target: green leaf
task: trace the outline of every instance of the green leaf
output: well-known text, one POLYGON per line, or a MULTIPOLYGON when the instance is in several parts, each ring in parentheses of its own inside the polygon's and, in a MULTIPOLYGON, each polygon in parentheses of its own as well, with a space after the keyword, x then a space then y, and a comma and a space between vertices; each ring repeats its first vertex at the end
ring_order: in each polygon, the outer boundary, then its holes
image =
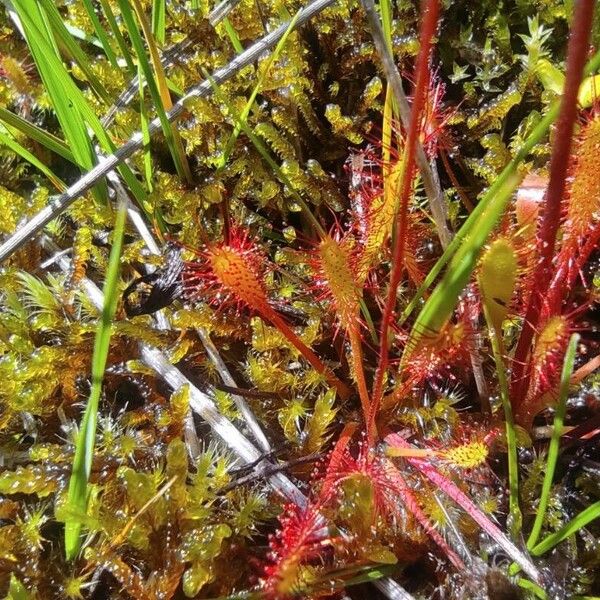
MULTIPOLYGON (((83 115, 80 108, 85 101, 80 91, 74 83, 58 55, 55 41, 47 27, 45 19, 40 7, 34 0, 15 0, 14 5, 23 26, 27 42, 45 87, 47 91, 68 144, 78 165, 85 170, 91 169, 96 164, 96 157, 83 115)), ((107 201, 106 184, 101 184, 94 188, 97 198, 101 201, 107 201)))
POLYGON ((59 178, 45 165, 30 152, 15 140, 1 131, 0 132, 0 143, 5 145, 43 173, 60 192, 66 190, 66 184, 59 178))
POLYGON ((110 4, 108 0, 99 0, 112 33, 118 45, 126 64, 131 77, 133 78, 136 73, 136 68, 132 61, 130 49, 128 48, 124 38, 120 30, 110 4))
POLYGON ((171 109, 172 105, 168 88, 157 48, 149 26, 145 18, 143 10, 138 0, 131 0, 146 41, 154 68, 154 73, 148 59, 142 38, 128 0, 118 0, 124 22, 138 59, 138 63, 144 75, 156 110, 179 177, 190 183, 193 179, 178 131, 169 121, 165 112, 171 109))
POLYGON ((541 556, 553 548, 558 544, 570 536, 576 533, 593 521, 600 518, 600 501, 597 501, 578 514, 577 516, 555 533, 548 536, 543 541, 539 543, 530 550, 531 554, 535 556, 541 556))
POLYGON ((12 573, 10 578, 10 582, 9 586, 8 593, 5 600, 31 600, 31 596, 20 580, 15 577, 14 573, 12 573))
POLYGON ((144 79, 141 67, 138 70, 138 75, 140 102, 140 122, 143 139, 144 174, 148 191, 151 192, 153 188, 152 182, 153 178, 152 159, 150 144, 149 119, 146 104, 144 100, 144 79))
POLYGON ((42 6, 54 33, 58 38, 59 43, 63 46, 65 50, 72 59, 82 70, 95 93, 109 105, 111 100, 109 95, 94 73, 91 67, 88 56, 83 52, 65 26, 64 21, 55 4, 49 0, 39 0, 42 6))
MULTIPOLYGON (((86 126, 91 128, 105 152, 113 153, 116 148, 104 129, 95 111, 85 98, 80 89, 76 86, 59 57, 53 41, 44 25, 44 20, 34 0, 15 0, 15 6, 24 27, 28 43, 41 76, 51 98, 65 137, 76 163, 85 170, 91 169, 96 164, 96 157, 86 126)), ((120 164, 118 169, 129 189, 146 215, 151 221, 151 216, 146 205, 147 195, 127 165, 120 164)), ((107 196, 105 183, 98 183, 94 189, 98 199, 104 202, 107 196)))
POLYGON ((165 27, 166 5, 165 0, 153 0, 152 5, 152 33, 158 42, 162 45, 165 41, 165 27))
POLYGON ((32 123, 4 108, 0 106, 0 121, 4 123, 7 129, 13 128, 19 131, 31 139, 35 141, 69 161, 75 164, 75 160, 68 146, 62 140, 47 132, 32 123))
POLYGON ((505 429, 507 442, 509 493, 509 529, 514 542, 521 536, 522 516, 519 504, 519 484, 518 480, 519 470, 517 448, 517 438, 510 399, 507 369, 503 358, 505 354, 502 336, 502 324, 508 310, 508 306, 515 289, 518 265, 516 253, 510 242, 502 237, 490 245, 482 259, 478 282, 482 296, 484 313, 488 328, 495 364, 501 399, 505 416, 505 429))
MULTIPOLYGON (((92 360, 92 386, 77 438, 71 477, 69 483, 67 502, 75 513, 85 513, 88 494, 88 482, 92 464, 95 441, 98 410, 103 378, 109 350, 112 324, 118 300, 117 288, 119 276, 121 254, 127 213, 125 204, 121 203, 117 210, 113 235, 113 241, 103 290, 104 300, 102 315, 97 327, 92 360)), ((65 524, 65 548, 67 560, 75 559, 80 547, 81 522, 68 519, 65 524)))
POLYGON ((550 498, 550 493, 560 448, 560 439, 563 432, 563 425, 566 412, 566 405, 569 391, 570 381, 574 366, 579 338, 579 334, 573 334, 570 339, 565 356, 560 380, 559 395, 554 418, 553 429, 548 451, 547 461, 539 503, 533 527, 527 542, 527 547, 532 553, 540 534, 542 528, 550 498))
POLYGON ((107 57, 110 62, 115 68, 119 68, 117 58, 111 46, 108 36, 101 23, 93 5, 91 0, 82 0, 85 9, 91 22, 97 37, 100 42, 107 57))

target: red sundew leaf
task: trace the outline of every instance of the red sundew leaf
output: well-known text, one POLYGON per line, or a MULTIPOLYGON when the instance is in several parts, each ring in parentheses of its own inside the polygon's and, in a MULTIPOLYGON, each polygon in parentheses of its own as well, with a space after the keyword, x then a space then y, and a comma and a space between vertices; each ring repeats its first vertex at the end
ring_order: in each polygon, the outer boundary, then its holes
POLYGON ((343 464, 347 459, 348 453, 347 449, 353 435, 358 427, 358 423, 348 423, 345 426, 335 446, 330 455, 328 464, 320 495, 322 502, 326 503, 330 501, 336 491, 336 486, 339 480, 339 473, 344 470, 343 464))
MULTIPOLYGON (((506 536, 473 502, 457 485, 441 473, 426 460, 406 457, 406 460, 467 512, 472 519, 501 547, 514 562, 518 564, 527 575, 537 583, 541 583, 541 577, 539 572, 533 564, 506 536)), ((408 448, 412 446, 398 434, 394 433, 387 436, 384 441, 392 447, 408 448)))
POLYGON ((532 379, 527 395, 517 408, 515 415, 515 421, 526 428, 531 427, 535 415, 555 400, 553 393, 549 396, 548 392, 554 392, 558 385, 564 357, 571 332, 569 320, 566 315, 558 315, 548 318, 541 328, 536 340, 532 351, 530 371, 532 379))
POLYGON ((465 571, 465 565, 461 558, 452 550, 444 539, 436 529, 422 509, 417 499, 404 479, 398 470, 391 461, 386 461, 386 470, 390 481, 393 485, 403 503, 432 540, 438 545, 458 571, 465 571))
POLYGON ((325 520, 319 511, 319 504, 311 503, 304 507, 290 504, 285 507, 283 514, 279 517, 281 528, 276 535, 270 537, 270 564, 265 567, 264 572, 265 576, 261 582, 261 588, 266 597, 272 600, 277 600, 291 596, 302 588, 301 567, 322 554, 325 548, 334 541, 329 532, 325 520))
POLYGON ((379 514, 400 517, 401 507, 405 506, 423 528, 427 534, 442 550, 458 570, 464 570, 465 566, 462 560, 450 547, 433 525, 422 509, 417 499, 400 473, 389 460, 375 453, 366 443, 362 444, 356 459, 351 456, 348 447, 352 435, 356 429, 356 424, 349 424, 344 430, 331 455, 320 497, 323 503, 330 503, 343 481, 357 474, 366 477, 372 486, 374 502, 373 520, 379 514))
POLYGON ((235 304, 237 308, 246 307, 257 313, 276 327, 303 356, 315 370, 326 378, 329 384, 335 387, 341 398, 350 397, 350 389, 332 373, 315 353, 302 341, 270 303, 267 294, 263 274, 269 264, 256 244, 252 242, 244 229, 237 227, 231 227, 228 242, 206 244, 198 253, 199 260, 185 263, 182 274, 184 294, 190 299, 201 298, 214 305, 235 304))
POLYGON ((268 262, 256 244, 252 242, 245 230, 238 227, 231 228, 228 242, 215 242, 207 244, 197 252, 198 260, 185 262, 182 274, 184 295, 190 299, 201 298, 214 306, 223 307, 234 304, 237 309, 243 306, 260 312, 268 304, 263 275, 268 266, 268 262))

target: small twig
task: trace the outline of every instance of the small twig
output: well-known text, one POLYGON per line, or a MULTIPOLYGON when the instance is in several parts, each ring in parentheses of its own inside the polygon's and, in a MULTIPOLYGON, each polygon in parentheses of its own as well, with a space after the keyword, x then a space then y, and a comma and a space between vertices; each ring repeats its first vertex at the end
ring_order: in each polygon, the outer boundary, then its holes
POLYGON ((317 461, 322 457, 322 453, 315 453, 305 456, 296 458, 277 465, 269 465, 255 470, 247 475, 238 478, 221 488, 219 493, 226 493, 239 486, 254 482, 258 479, 268 477, 287 470, 295 466, 317 461))
MULTIPOLYGON (((251 433, 261 449, 267 452, 271 451, 271 446, 258 421, 242 395, 232 394, 233 400, 251 433)), ((237 387, 236 383, 207 332, 204 329, 198 328, 197 332, 209 358, 216 368, 220 376, 224 383, 232 387, 237 387)))
MULTIPOLYGON (((47 224, 59 215, 128 157, 143 147, 144 142, 142 132, 138 131, 111 155, 100 159, 97 165, 85 174, 62 194, 51 199, 47 205, 0 246, 0 262, 4 261, 42 229, 47 224)), ((289 29, 289 23, 284 23, 236 57, 226 66, 216 71, 211 77, 213 83, 221 84, 228 80, 240 70, 256 61, 260 56, 278 42, 289 29)), ((205 80, 188 91, 173 107, 167 114, 167 121, 173 122, 181 118, 185 112, 186 105, 192 99, 206 97, 212 93, 211 81, 205 80)), ((317 14, 334 3, 334 0, 316 0, 296 14, 296 27, 300 26, 317 14)), ((148 129, 151 136, 162 130, 159 118, 155 118, 149 125, 148 129)))
POLYGON ((246 463, 242 466, 231 469, 228 471, 229 475, 234 475, 238 478, 242 476, 242 473, 248 473, 253 470, 259 465, 267 461, 275 459, 280 448, 277 448, 263 454, 257 459, 251 462, 246 463))

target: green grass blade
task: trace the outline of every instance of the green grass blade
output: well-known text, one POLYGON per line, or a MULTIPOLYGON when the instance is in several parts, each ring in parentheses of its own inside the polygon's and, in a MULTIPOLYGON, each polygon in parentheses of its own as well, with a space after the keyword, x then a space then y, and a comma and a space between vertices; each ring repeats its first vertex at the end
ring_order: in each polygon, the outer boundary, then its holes
POLYGON ((81 69, 97 96, 110 105, 111 99, 105 88, 98 79, 91 68, 88 57, 81 49, 67 29, 64 23, 63 19, 55 5, 51 0, 39 0, 42 6, 54 33, 57 37, 59 42, 70 57, 81 69))
POLYGON ((566 353, 561 374, 558 399, 551 438, 548 451, 547 462, 540 496, 540 500, 533 526, 526 547, 531 550, 535 547, 543 525, 550 497, 550 493, 560 448, 560 439, 562 434, 571 375, 573 371, 579 337, 579 334, 573 334, 570 339, 566 353))
POLYGON ((102 46, 100 42, 96 37, 85 32, 79 28, 68 23, 65 23, 65 26, 70 34, 76 39, 83 41, 101 50, 103 50, 102 46))
POLYGON ((140 100, 140 111, 141 129, 144 145, 143 149, 144 165, 144 174, 147 188, 150 193, 153 187, 152 184, 153 177, 152 170, 152 158, 150 150, 149 117, 148 119, 146 104, 144 100, 144 81, 143 74, 140 67, 138 71, 138 80, 140 100))
MULTIPOLYGON (((22 23, 27 42, 41 78, 50 97, 63 133, 77 163, 82 169, 89 170, 96 164, 96 156, 78 102, 79 98, 83 99, 83 95, 74 83, 58 55, 54 40, 47 28, 44 16, 35 0, 15 0, 14 6, 22 23)), ((97 199, 104 202, 107 198, 106 184, 94 187, 97 199)))
MULTIPOLYGON (((518 168, 525 160, 529 154, 548 132, 552 124, 556 120, 559 110, 559 104, 558 100, 552 103, 547 113, 537 125, 525 141, 515 156, 504 169, 492 185, 484 195, 441 256, 432 268, 401 315, 398 323, 403 324, 418 305, 421 299, 450 260, 461 246, 466 243, 473 230, 477 228, 480 217, 487 211, 489 206, 500 203, 505 206, 510 198, 510 194, 501 198, 497 197, 498 193, 506 186, 509 179, 513 179, 513 190, 521 180, 518 168)), ((600 50, 592 58, 587 64, 584 72, 587 76, 600 68, 600 50)), ((502 212, 495 210, 498 214, 502 212)))
POLYGON ((585 527, 590 523, 600 517, 600 501, 597 501, 584 510, 558 531, 548 536, 544 540, 533 547, 530 551, 533 556, 541 556, 553 548, 558 544, 581 529, 585 527))
POLYGON ((153 0, 152 5, 152 33, 156 40, 162 45, 165 41, 165 28, 166 8, 166 4, 165 0, 153 0))
POLYGON ((235 50, 238 54, 244 50, 238 35, 235 29, 227 17, 223 19, 223 25, 233 46, 235 50))
POLYGON ((11 573, 9 586, 8 590, 8 594, 4 600, 31 600, 31 596, 25 587, 21 582, 15 575, 14 573, 11 573))
POLYGON ((386 43, 391 51, 393 50, 392 37, 392 8, 390 0, 380 0, 380 11, 382 26, 386 43))
POLYGON ((189 183, 193 180, 180 137, 176 128, 172 126, 165 113, 172 108, 170 97, 159 55, 148 24, 146 20, 141 6, 138 0, 132 0, 131 3, 135 9, 139 22, 145 37, 154 67, 154 73, 150 64, 129 0, 118 0, 122 16, 138 59, 139 64, 143 72, 166 140, 173 158, 177 172, 180 178, 189 183))
POLYGON ((296 23, 299 13, 295 13, 297 14, 292 18, 286 31, 271 54, 266 65, 257 82, 247 102, 239 116, 239 122, 235 127, 227 143, 221 158, 217 166, 217 171, 225 166, 228 160, 232 150, 242 128, 242 124, 249 128, 247 121, 251 109, 267 75, 270 71, 272 66, 281 53, 286 42, 296 23))
POLYGON ((112 48, 107 34, 102 25, 91 1, 92 0, 82 0, 85 9, 91 22, 97 37, 101 44, 105 54, 109 61, 115 68, 119 68, 117 58, 112 48))
POLYGON ((0 131, 0 143, 5 145, 44 174, 60 192, 65 191, 67 188, 66 184, 59 178, 44 164, 28 150, 8 135, 0 131))
POLYGON ((525 590, 529 591, 534 597, 543 600, 548 600, 548 597, 546 593, 540 586, 533 582, 527 579, 523 578, 518 578, 517 582, 518 586, 525 590))
MULTIPOLYGON (((121 253, 123 242, 127 212, 125 204, 120 204, 117 210, 113 235, 113 241, 103 290, 104 300, 102 315, 97 327, 92 360, 92 385, 87 405, 81 423, 77 439, 71 477, 68 490, 68 504, 74 514, 85 513, 87 504, 88 490, 88 481, 91 470, 95 441, 98 408, 111 337, 111 327, 118 300, 117 286, 119 277, 121 253)), ((81 522, 67 519, 65 526, 65 541, 66 557, 70 560, 76 557, 80 547, 81 522)))
MULTIPOLYGON (((27 40, 43 80, 53 101, 53 105, 67 141, 73 153, 73 157, 78 165, 87 170, 91 169, 97 160, 87 129, 87 125, 92 129, 104 151, 111 154, 115 151, 115 147, 102 126, 97 114, 87 101, 81 91, 74 83, 57 54, 50 40, 46 39, 43 34, 43 19, 33 0, 15 0, 15 6, 26 30, 27 40)), ((151 219, 151 212, 146 204, 147 195, 127 165, 121 164, 118 169, 130 190, 147 217, 151 219)), ((106 183, 96 185, 97 198, 103 202, 107 200, 106 183)))
POLYGON ((509 528, 513 541, 517 541, 522 525, 522 515, 519 504, 519 470, 517 448, 517 440, 509 391, 509 385, 507 373, 503 358, 502 343, 499 333, 494 326, 487 307, 484 302, 484 314, 488 326, 490 339, 498 380, 501 400, 505 417, 505 428, 507 443, 509 494, 509 528))
POLYGON ((499 178, 500 184, 493 186, 494 193, 486 204, 486 208, 469 229, 468 235, 461 236, 463 242, 454 255, 442 280, 434 290, 419 314, 412 329, 404 354, 404 358, 414 350, 422 338, 427 337, 434 338, 451 317, 457 303, 459 296, 469 281, 474 268, 478 260, 480 252, 511 198, 514 190, 522 179, 515 164, 512 170, 505 173, 504 177, 499 178))
POLYGON ((22 133, 31 139, 39 143, 51 151, 59 155, 72 163, 76 162, 68 146, 62 140, 40 128, 32 123, 4 108, 0 106, 0 121, 6 126, 8 130, 14 129, 22 133))
POLYGON ((101 6, 109 26, 117 44, 126 63, 130 76, 134 77, 136 73, 136 68, 132 60, 130 51, 120 30, 110 4, 107 0, 100 0, 101 6))
MULTIPOLYGON (((382 127, 382 150, 383 166, 384 188, 389 174, 389 167, 391 156, 392 134, 392 121, 393 117, 397 118, 398 114, 395 99, 390 85, 386 83, 386 89, 383 118, 382 127)), ((389 49, 390 53, 393 53, 392 37, 391 33, 392 27, 392 8, 390 4, 390 0, 380 0, 380 12, 385 42, 389 49)))

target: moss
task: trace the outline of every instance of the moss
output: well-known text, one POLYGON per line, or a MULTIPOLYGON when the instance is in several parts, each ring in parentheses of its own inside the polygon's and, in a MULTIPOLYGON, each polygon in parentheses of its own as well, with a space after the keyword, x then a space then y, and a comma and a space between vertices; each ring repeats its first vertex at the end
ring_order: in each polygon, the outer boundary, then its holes
MULTIPOLYGON (((94 333, 102 314, 89 298, 89 282, 102 286, 113 237, 114 206, 88 193, 47 226, 43 245, 38 237, 12 256, 0 270, 0 489, 0 595, 17 598, 211 598, 249 589, 273 598, 316 595, 383 575, 383 566, 398 563, 397 577, 418 597, 460 596, 474 583, 452 545, 497 564, 497 555, 480 539, 480 527, 414 465, 418 459, 439 472, 506 530, 504 448, 491 434, 504 424, 502 414, 481 407, 473 370, 486 381, 493 408, 499 391, 498 374, 487 347, 480 303, 492 306, 494 324, 508 357, 512 355, 529 300, 537 291, 531 272, 539 255, 532 223, 523 221, 522 192, 505 213, 471 282, 442 331, 428 337, 405 364, 400 361, 415 317, 399 318, 441 252, 421 178, 413 180, 407 216, 405 263, 388 334, 391 364, 382 377, 382 409, 376 417, 379 444, 360 436, 369 408, 369 390, 381 364, 377 350, 382 309, 387 295, 406 132, 398 120, 386 134, 382 116, 393 108, 381 64, 359 1, 337 2, 290 35, 275 62, 264 56, 220 86, 220 97, 193 98, 177 126, 194 181, 179 179, 164 136, 157 135, 129 161, 146 198, 131 196, 162 243, 180 250, 185 273, 162 312, 172 329, 161 328, 152 314, 128 316, 122 301, 117 308, 100 404, 86 513, 74 514, 65 497, 82 408, 89 393, 94 333), (273 450, 251 467, 230 453, 195 412, 200 396, 188 385, 172 390, 140 356, 142 345, 158 349, 249 439, 253 439, 235 396, 244 397, 273 450), (290 507, 268 484, 269 469, 280 470, 307 498, 306 507, 290 507), (76 519, 88 534, 82 553, 68 564, 64 561, 63 522, 76 519), (240 114, 259 80, 261 85, 245 121, 280 170, 275 171, 246 134, 237 131, 227 104, 240 114), (412 445, 393 459, 382 452, 385 435, 399 431, 412 445), (222 366, 212 359, 197 330, 209 335, 236 384, 221 385, 222 366), (388 133, 391 147, 380 147, 388 133)), ((433 57, 421 142, 438 173, 455 231, 521 147, 559 91, 572 3, 555 0, 458 2, 446 1, 433 57)), ((598 227, 595 168, 598 121, 593 110, 581 113, 551 288, 527 361, 528 393, 516 414, 524 424, 520 469, 525 531, 538 507, 547 441, 535 439, 535 427, 549 420, 569 332, 583 330, 577 369, 598 353, 591 309, 598 227)), ((167 69, 173 100, 235 57, 238 52, 291 17, 302 4, 278 0, 241 1, 216 28, 207 20, 214 3, 166 4, 165 47, 191 41, 167 69)), ((117 1, 102 0, 96 7, 120 64, 107 58, 82 1, 56 4, 104 93, 98 94, 66 44, 57 41, 56 50, 97 118, 103 118, 132 78, 105 8, 112 10, 127 53, 132 53, 117 1)), ((0 107, 62 140, 64 136, 37 66, 8 12, 0 15, 0 107)), ((548 535, 599 498, 591 467, 600 457, 585 443, 586 430, 565 446, 543 529, 548 535)), ((50 201, 50 182, 21 156, 0 148, 0 233, 7 237, 50 201)), ((409 96, 419 43, 417 3, 402 0, 393 4, 388 37, 409 96)), ((598 594, 596 522, 564 544, 571 575, 564 580, 565 594, 598 594)), ((119 292, 141 277, 151 290, 169 269, 169 256, 152 256, 131 222, 126 231, 119 292)), ((106 121, 106 133, 117 148, 157 114, 147 91, 106 121)), ((80 168, 8 124, 0 128, 66 182, 78 180, 80 168)), ((575 430, 597 416, 595 382, 577 380, 566 418, 575 430)), ((518 169, 546 174, 551 137, 543 139, 518 169)), ((143 1, 148 16, 160 2, 143 1)))

